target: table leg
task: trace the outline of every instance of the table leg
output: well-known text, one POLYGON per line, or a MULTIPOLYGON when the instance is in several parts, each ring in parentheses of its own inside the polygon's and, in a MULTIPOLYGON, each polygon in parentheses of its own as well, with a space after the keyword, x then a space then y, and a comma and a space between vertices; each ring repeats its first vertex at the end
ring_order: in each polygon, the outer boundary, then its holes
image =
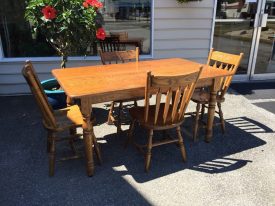
POLYGON ((85 149, 86 165, 87 174, 88 176, 92 176, 94 173, 94 168, 93 149, 93 126, 90 120, 91 108, 91 104, 90 104, 88 99, 83 98, 82 100, 81 98, 81 110, 83 117, 83 126, 82 124, 83 130, 84 145, 85 149))
POLYGON ((206 131, 205 142, 210 142, 212 140, 213 132, 213 124, 215 115, 216 99, 217 93, 220 87, 220 78, 216 79, 214 79, 211 88, 210 95, 210 99, 208 107, 208 113, 207 124, 206 131))

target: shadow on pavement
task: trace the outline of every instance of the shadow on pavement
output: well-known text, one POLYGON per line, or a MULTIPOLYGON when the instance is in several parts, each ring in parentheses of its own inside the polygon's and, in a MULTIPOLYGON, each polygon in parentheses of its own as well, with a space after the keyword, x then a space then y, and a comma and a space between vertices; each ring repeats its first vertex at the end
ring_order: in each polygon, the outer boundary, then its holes
MULTIPOLYGON (((87 178, 85 167, 85 159, 80 159, 60 162, 56 163, 55 176, 51 178, 48 175, 48 160, 46 150, 46 133, 42 126, 40 113, 31 96, 21 96, 19 97, 0 97, 0 106, 1 110, 0 115, 0 174, 1 172, 0 180, 1 190, 0 195, 1 205, 102 205, 152 205, 138 191, 115 171, 112 167, 112 163, 121 153, 117 153, 112 157, 107 157, 105 151, 103 151, 103 166, 96 165, 95 173, 94 177, 87 178)), ((62 150, 71 151, 65 142, 56 146, 58 151, 62 150)), ((112 148, 118 151, 122 151, 122 148, 117 145, 113 145, 112 148)), ((95 111, 99 115, 105 115, 104 111, 100 109, 95 111)))
POLYGON ((256 102, 251 103, 258 107, 262 108, 274 114, 275 114, 275 82, 264 82, 256 83, 252 82, 254 83, 237 83, 231 84, 230 88, 236 91, 248 99, 256 102))
MULTIPOLYGON (((236 120, 231 119, 226 124, 226 134, 222 135, 219 127, 215 128, 214 131, 215 136, 211 143, 205 143, 203 140, 203 129, 200 130, 201 140, 197 142, 194 142, 184 134, 188 160, 183 164, 181 157, 179 148, 175 145, 172 144, 159 147, 153 148, 152 153, 152 158, 151 167, 149 173, 144 173, 144 159, 142 154, 138 152, 138 150, 132 146, 130 146, 125 150, 123 150, 123 146, 126 135, 119 137, 115 134, 111 134, 104 137, 108 144, 101 145, 106 157, 112 157, 113 164, 112 167, 117 167, 124 165, 125 169, 120 171, 121 175, 131 175, 137 182, 141 183, 178 172, 186 169, 209 173, 218 173, 227 172, 238 169, 253 161, 254 160, 249 160, 235 159, 227 156, 266 144, 266 142, 253 135, 256 129, 250 130, 246 129, 241 126, 235 125, 237 120, 241 120, 254 126, 257 128, 256 132, 273 132, 271 129, 253 120, 244 117, 240 117, 235 119, 236 120), (114 151, 113 147, 121 149, 114 151)), ((134 132, 136 140, 140 143, 145 143, 147 134, 143 128, 137 127, 134 132)), ((184 127, 191 131, 191 118, 188 118, 184 127)), ((161 133, 154 135, 155 139, 162 137, 161 133)), ((170 131, 171 137, 176 132, 172 130, 170 131)))
POLYGON ((230 85, 230 88, 236 91, 240 94, 245 96, 246 98, 251 99, 274 99, 275 97, 275 82, 260 82, 258 83, 255 82, 251 83, 234 83, 230 85))
MULTIPOLYGON (((187 169, 212 174, 232 171, 242 167, 254 160, 234 159, 230 155, 267 144, 266 142, 254 136, 252 132, 241 126, 246 122, 262 129, 262 132, 272 132, 270 129, 253 120, 243 117, 227 120, 226 127, 227 131, 226 135, 222 136, 219 127, 214 130, 215 137, 211 143, 206 143, 201 139, 195 143, 184 134, 188 160, 183 164, 178 146, 172 144, 154 148, 152 152, 152 161, 149 173, 144 173, 144 158, 132 145, 125 149, 123 147, 126 136, 124 132, 120 137, 114 133, 98 138, 102 150, 103 166, 96 165, 94 177, 88 178, 85 172, 85 159, 79 159, 57 163, 55 175, 52 179, 48 177, 48 165, 46 149, 46 133, 42 126, 39 112, 31 96, 23 96, 21 97, 0 97, 0 142, 0 169, 1 175, 0 179, 2 190, 0 194, 1 204, 6 205, 32 205, 36 204, 63 205, 145 205, 153 204, 135 189, 135 184, 142 183, 179 172, 187 169), (137 183, 130 182, 132 176, 137 183)), ((136 127, 134 134, 141 141, 146 141, 146 131, 140 127, 136 127)), ((96 116, 102 118, 102 122, 106 121, 108 110, 100 109, 94 109, 96 116)), ((188 118, 184 127, 191 131, 192 119, 188 118)), ((175 130, 170 130, 171 135, 175 134, 175 130)), ((201 130, 201 138, 204 132, 201 130)), ((161 137, 160 133, 155 135, 161 137)))

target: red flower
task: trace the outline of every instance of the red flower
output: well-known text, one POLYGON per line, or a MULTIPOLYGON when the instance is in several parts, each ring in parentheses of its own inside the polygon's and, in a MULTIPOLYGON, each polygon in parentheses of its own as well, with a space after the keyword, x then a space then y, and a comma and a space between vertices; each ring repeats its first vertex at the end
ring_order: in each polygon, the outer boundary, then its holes
POLYGON ((96 7, 94 8, 99 8, 99 9, 103 7, 103 4, 97 0, 86 0, 86 3, 90 5, 91 6, 96 7))
POLYGON ((102 40, 104 40, 106 36, 105 30, 103 28, 99 28, 96 32, 96 38, 102 40))
POLYGON ((87 1, 83 2, 83 6, 86 8, 88 8, 88 6, 89 6, 87 2, 85 2, 87 1))
POLYGON ((50 6, 45 6, 42 10, 42 12, 45 18, 48 19, 52 20, 52 19, 56 18, 56 13, 57 13, 56 9, 50 6))
POLYGON ((101 2, 97 1, 96 3, 95 1, 94 7, 98 8, 99 9, 103 7, 103 4, 101 2))

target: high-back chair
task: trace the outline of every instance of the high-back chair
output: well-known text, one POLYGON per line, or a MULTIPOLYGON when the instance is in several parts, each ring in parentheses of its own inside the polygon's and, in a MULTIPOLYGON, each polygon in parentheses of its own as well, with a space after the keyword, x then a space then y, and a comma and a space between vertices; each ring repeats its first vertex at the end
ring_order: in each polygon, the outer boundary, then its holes
POLYGON ((180 126, 183 122, 185 112, 196 85, 198 79, 202 70, 201 66, 196 72, 175 76, 154 76, 148 71, 145 92, 145 102, 143 107, 135 107, 130 109, 130 114, 133 119, 131 123, 128 135, 128 140, 126 144, 133 141, 132 139, 135 123, 138 123, 149 131, 148 140, 147 145, 141 145, 134 143, 142 152, 146 147, 145 166, 146 173, 149 169, 151 158, 151 151, 152 147, 158 146, 171 143, 178 143, 180 148, 181 154, 184 161, 186 161, 186 153, 181 132, 180 126), (173 139, 169 139, 157 142, 153 142, 153 134, 154 130, 164 130, 171 129, 176 128, 178 137, 173 139), (150 96, 155 95, 155 103, 150 106, 150 96), (165 99, 164 103, 161 102, 163 96, 165 99))
POLYGON ((119 39, 120 45, 119 44, 120 50, 126 50, 126 44, 121 44, 121 41, 128 40, 128 32, 110 32, 110 36, 113 37, 117 37, 119 39))
MULTIPOLYGON (((211 66, 214 68, 224 69, 229 71, 235 74, 238 68, 243 56, 243 53, 240 53, 240 55, 237 55, 216 51, 212 48, 210 51, 207 62, 207 65, 211 66)), ((203 117, 206 105, 209 104, 210 98, 210 92, 207 90, 202 90, 198 91, 195 91, 191 99, 196 103, 197 103, 195 115, 195 119, 193 131, 193 138, 196 142, 199 125, 199 121, 201 121, 204 125, 203 118, 203 117)), ((219 114, 220 119, 220 123, 214 125, 221 125, 222 132, 224 135, 225 131, 225 126, 222 109, 221 108, 221 103, 225 101, 224 97, 231 83, 233 76, 234 75, 230 76, 229 76, 222 78, 221 82, 220 89, 218 92, 216 100, 217 100, 218 111, 215 112, 219 114)))
POLYGON ((124 63, 133 61, 138 62, 139 60, 139 49, 137 46, 135 50, 117 51, 115 51, 105 52, 101 50, 99 50, 99 54, 101 58, 101 61, 103 65, 110 64, 124 63))
MULTIPOLYGON (((110 64, 124 63, 132 61, 138 62, 139 60, 139 49, 138 47, 134 50, 120 51, 104 52, 100 50, 99 51, 99 52, 101 59, 103 65, 110 64)), ((123 102, 134 101, 134 104, 137 105, 136 100, 137 99, 128 99, 130 100, 118 101, 112 102, 111 105, 108 116, 108 124, 116 124, 118 133, 121 132, 121 112, 123 104, 123 102), (119 103, 117 121, 114 117, 114 108, 116 103, 119 103)))
POLYGON ((117 51, 124 50, 121 47, 121 46, 119 42, 119 37, 117 36, 109 36, 111 37, 107 37, 103 40, 99 41, 99 45, 102 52, 108 52, 117 51))
MULTIPOLYGON (((47 131, 47 151, 49 155, 49 175, 52 176, 54 175, 55 162, 56 156, 56 149, 55 144, 60 141, 68 140, 74 153, 74 156, 67 158, 62 158, 62 160, 79 158, 80 156, 76 151, 73 142, 82 135, 76 133, 76 128, 81 127, 83 122, 83 118, 79 108, 77 105, 71 106, 63 109, 57 110, 53 110, 51 106, 48 101, 40 82, 31 62, 27 61, 25 65, 22 70, 22 73, 28 84, 35 99, 40 111, 42 115, 42 120, 44 127, 47 131), (65 137, 59 136, 60 132, 68 131, 69 135, 65 137)), ((99 149, 95 137, 93 140, 95 148, 99 161, 101 161, 101 157, 99 149)))

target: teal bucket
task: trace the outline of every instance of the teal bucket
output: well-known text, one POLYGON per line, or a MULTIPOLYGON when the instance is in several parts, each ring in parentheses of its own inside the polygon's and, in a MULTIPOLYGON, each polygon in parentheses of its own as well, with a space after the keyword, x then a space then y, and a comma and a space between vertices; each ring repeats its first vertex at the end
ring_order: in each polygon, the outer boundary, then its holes
POLYGON ((67 104, 66 103, 66 95, 64 91, 64 90, 59 89, 60 87, 60 86, 56 79, 49 79, 41 82, 43 88, 45 93, 48 98, 49 103, 50 103, 54 110, 55 109, 60 109, 65 108, 67 104))

